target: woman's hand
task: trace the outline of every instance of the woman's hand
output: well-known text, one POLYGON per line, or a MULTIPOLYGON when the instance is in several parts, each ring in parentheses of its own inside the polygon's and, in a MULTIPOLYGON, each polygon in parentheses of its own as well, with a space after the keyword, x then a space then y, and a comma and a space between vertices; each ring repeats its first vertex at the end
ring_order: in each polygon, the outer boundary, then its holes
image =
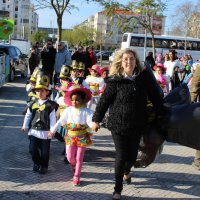
POLYGON ((21 128, 22 133, 23 132, 27 132, 29 130, 26 128, 21 128))
POLYGON ((92 131, 93 131, 97 132, 98 130, 99 128, 100 130, 100 126, 98 122, 93 122, 92 127, 92 131))
POLYGON ((53 132, 49 131, 48 134, 48 138, 53 138, 55 134, 53 132))

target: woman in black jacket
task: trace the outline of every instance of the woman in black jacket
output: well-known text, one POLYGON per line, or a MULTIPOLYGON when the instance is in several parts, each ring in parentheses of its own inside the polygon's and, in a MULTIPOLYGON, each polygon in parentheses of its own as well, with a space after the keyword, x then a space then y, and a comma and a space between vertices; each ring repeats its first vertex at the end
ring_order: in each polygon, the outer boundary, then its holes
POLYGON ((115 169, 115 186, 113 195, 113 199, 121 199, 121 192, 123 188, 123 180, 129 185, 131 181, 130 171, 133 164, 136 161, 141 134, 145 132, 147 125, 147 111, 146 107, 148 98, 153 103, 155 110, 158 114, 162 114, 163 110, 162 101, 163 94, 154 77, 150 69, 142 67, 135 51, 128 49, 120 51, 115 55, 106 84, 106 88, 100 99, 93 117, 93 131, 97 131, 100 127, 99 125, 109 107, 108 129, 111 131, 116 150, 115 169))

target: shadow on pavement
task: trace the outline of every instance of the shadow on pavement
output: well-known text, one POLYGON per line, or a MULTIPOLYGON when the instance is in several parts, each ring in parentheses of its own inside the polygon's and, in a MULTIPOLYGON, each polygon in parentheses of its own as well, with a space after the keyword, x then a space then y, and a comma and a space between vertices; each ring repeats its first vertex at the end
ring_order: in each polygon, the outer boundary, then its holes
POLYGON ((87 150, 85 154, 84 161, 87 162, 114 162, 115 157, 115 153, 112 151, 108 151, 97 149, 87 149, 87 150))
MULTIPOLYGON (((5 199, 9 196, 15 196, 16 199, 24 199, 35 200, 38 196, 42 197, 39 199, 41 200, 48 198, 48 200, 62 199, 63 200, 78 200, 76 199, 83 200, 106 200, 110 200, 112 196, 112 194, 95 193, 90 193, 86 191, 47 191, 42 190, 38 191, 28 191, 24 192, 16 191, 6 191, 0 192, 0 199, 5 199)), ((146 197, 138 197, 138 195, 130 197, 128 197, 122 194, 122 199, 125 200, 171 200, 175 200, 179 199, 184 200, 188 200, 188 198, 176 198, 178 197, 173 198, 169 198, 165 197, 164 198, 146 197)))

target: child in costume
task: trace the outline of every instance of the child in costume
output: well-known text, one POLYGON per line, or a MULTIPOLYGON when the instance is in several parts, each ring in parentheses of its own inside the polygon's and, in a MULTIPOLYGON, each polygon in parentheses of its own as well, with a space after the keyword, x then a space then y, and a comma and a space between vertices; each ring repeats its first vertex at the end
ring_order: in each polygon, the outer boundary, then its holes
POLYGON ((109 67, 107 65, 105 68, 104 66, 101 70, 101 77, 104 79, 108 77, 109 71, 109 67))
POLYGON ((64 88, 67 83, 68 85, 68 82, 72 82, 72 81, 70 77, 70 73, 71 67, 66 65, 62 65, 61 70, 59 76, 60 83, 58 87, 58 84, 55 88, 57 91, 58 89, 58 91, 54 100, 57 101, 58 98, 62 96, 64 95, 62 94, 64 94, 62 90, 59 89, 64 86, 64 88))
POLYGON ((79 62, 79 77, 81 77, 85 79, 85 64, 83 62, 79 62))
MULTIPOLYGON (((107 77, 108 77, 109 71, 110 68, 107 66, 105 68, 104 66, 101 70, 101 76, 104 80, 104 83, 107 77)), ((109 115, 109 111, 107 111, 102 121, 101 126, 105 128, 107 128, 107 124, 109 115)), ((103 89, 100 91, 103 93, 106 87, 106 84, 105 84, 103 89)))
POLYGON ((24 110, 22 114, 25 115, 27 111, 29 104, 38 98, 34 89, 35 87, 37 74, 42 71, 41 70, 40 68, 36 68, 33 73, 30 77, 28 81, 27 80, 26 89, 28 96, 27 105, 24 110))
POLYGON ((162 89, 164 93, 165 97, 169 92, 169 91, 168 87, 170 79, 165 76, 164 75, 165 71, 166 73, 166 69, 162 63, 159 63, 153 67, 155 77, 158 83, 162 89))
POLYGON ((99 99, 104 87, 104 81, 102 77, 101 76, 101 70, 99 66, 95 65, 94 65, 89 69, 90 73, 90 76, 87 76, 86 80, 85 80, 88 84, 92 93, 92 98, 88 104, 88 108, 91 108, 94 103, 96 105, 98 103, 99 99))
POLYGON ((72 67, 71 74, 71 79, 73 83, 81 85, 86 88, 88 89, 90 88, 89 86, 84 79, 84 77, 80 76, 80 74, 83 70, 84 72, 84 64, 81 62, 77 62, 76 60, 72 60, 72 62, 71 69, 72 67))
POLYGON ((191 67, 188 65, 186 65, 184 71, 185 71, 182 83, 188 84, 187 85, 189 89, 190 90, 192 78, 193 76, 193 72, 192 74, 191 67))
MULTIPOLYGON (((61 71, 59 75, 60 83, 61 84, 60 87, 56 87, 57 91, 58 90, 57 94, 55 98, 56 103, 58 103, 59 107, 57 113, 56 111, 57 119, 59 119, 63 112, 65 108, 66 108, 70 105, 67 105, 64 101, 64 96, 67 91, 68 88, 73 84, 71 80, 70 75, 71 67, 69 66, 63 65, 61 69, 61 71)), ((55 138, 62 142, 64 142, 64 138, 67 133, 67 131, 65 127, 61 126, 57 131, 55 135, 55 138)), ((64 161, 67 165, 69 163, 65 155, 64 161)), ((62 153, 64 156, 65 154, 65 147, 64 150, 62 153)))
POLYGON ((48 169, 49 162, 50 142, 51 141, 48 137, 48 133, 56 123, 56 110, 58 106, 54 101, 49 100, 50 91, 49 90, 49 77, 44 72, 40 72, 37 76, 36 85, 34 89, 38 97, 38 98, 30 104, 26 113, 23 124, 22 129, 23 132, 28 131, 28 135, 30 136, 30 145, 33 163, 33 171, 42 174, 47 173, 48 169))
POLYGON ((74 173, 73 180, 73 185, 80 185, 80 178, 82 165, 85 152, 87 146, 92 144, 90 136, 90 128, 92 124, 92 119, 93 111, 87 108, 86 104, 91 98, 91 91, 85 88, 80 85, 72 85, 66 94, 65 99, 66 104, 71 104, 71 106, 65 109, 61 117, 58 121, 54 127, 49 133, 49 137, 53 137, 56 131, 61 125, 67 127, 68 133, 65 138, 66 148, 66 154, 67 158, 70 163, 74 173))

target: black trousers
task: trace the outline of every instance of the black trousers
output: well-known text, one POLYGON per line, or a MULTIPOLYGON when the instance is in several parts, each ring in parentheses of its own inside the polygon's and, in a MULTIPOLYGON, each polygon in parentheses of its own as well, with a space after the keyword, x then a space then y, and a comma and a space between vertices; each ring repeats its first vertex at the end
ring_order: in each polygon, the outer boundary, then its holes
POLYGON ((40 167, 48 168, 49 158, 50 148, 50 144, 51 140, 49 139, 40 139, 33 136, 30 136, 30 150, 32 155, 32 159, 35 165, 36 164, 42 166, 40 167))
POLYGON ((114 190, 117 192, 121 192, 123 188, 123 178, 124 174, 129 174, 133 165, 137 158, 138 150, 139 145, 141 136, 139 132, 136 132, 134 131, 128 135, 118 135, 112 132, 112 135, 115 146, 116 153, 115 158, 115 186, 114 190))

